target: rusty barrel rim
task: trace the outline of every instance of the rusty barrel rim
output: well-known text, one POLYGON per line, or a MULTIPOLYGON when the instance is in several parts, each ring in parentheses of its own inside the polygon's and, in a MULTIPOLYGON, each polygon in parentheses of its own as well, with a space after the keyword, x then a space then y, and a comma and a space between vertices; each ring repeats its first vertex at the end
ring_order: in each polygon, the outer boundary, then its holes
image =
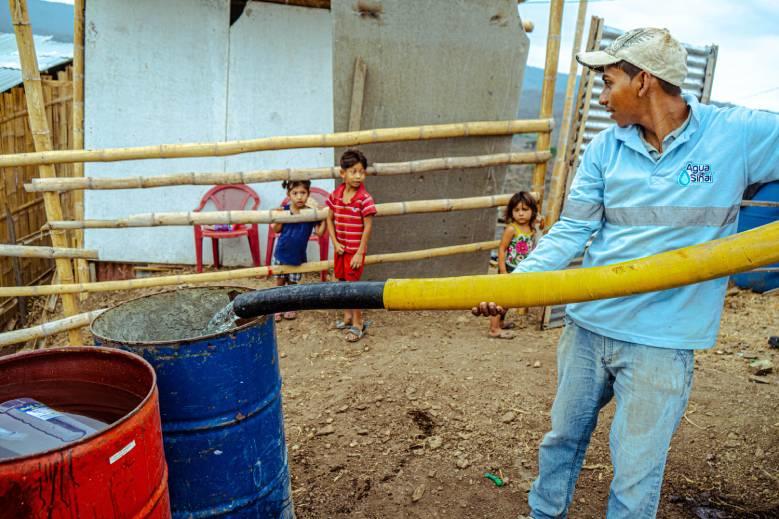
MULTIPOLYGON (((85 445, 120 428, 143 410, 150 400, 158 399, 157 378, 156 373, 151 364, 139 355, 122 350, 84 346, 69 346, 17 353, 0 358, 0 371, 8 365, 23 362, 29 359, 39 359, 43 357, 65 354, 72 356, 79 355, 106 355, 123 357, 127 360, 139 363, 151 374, 151 380, 150 389, 137 405, 118 420, 110 424, 104 429, 94 434, 88 435, 78 440, 65 444, 60 447, 26 455, 0 460, 0 468, 24 461, 29 461, 38 457, 45 457, 64 449, 76 449, 85 445)), ((167 466, 165 470, 167 477, 167 466)))
POLYGON ((106 315, 112 313, 138 301, 166 294, 173 294, 185 290, 211 289, 218 290, 234 289, 244 293, 256 290, 249 287, 229 285, 217 285, 213 286, 189 286, 176 289, 161 291, 132 298, 117 304, 103 312, 94 319, 90 325, 89 330, 93 337, 103 344, 120 342, 125 345, 134 347, 163 346, 170 346, 204 340, 234 333, 250 327, 267 318, 267 316, 257 316, 239 326, 233 327, 226 331, 211 334, 197 335, 180 339, 164 340, 149 340, 141 341, 121 340, 112 337, 108 337, 96 329, 96 324, 101 323, 101 318, 107 319, 106 315))

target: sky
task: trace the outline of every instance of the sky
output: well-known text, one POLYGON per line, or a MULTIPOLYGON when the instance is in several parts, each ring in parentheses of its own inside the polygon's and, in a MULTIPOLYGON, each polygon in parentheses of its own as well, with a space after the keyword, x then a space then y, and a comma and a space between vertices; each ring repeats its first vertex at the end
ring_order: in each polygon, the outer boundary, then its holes
MULTIPOLYGON (((591 15, 602 17, 606 25, 623 30, 648 26, 668 28, 675 39, 698 46, 716 44, 719 48, 711 99, 757 108, 779 111, 779 0, 744 0, 736 2, 729 0, 590 0, 588 7, 583 39, 587 37, 591 15)), ((544 67, 546 38, 548 29, 549 1, 528 0, 518 6, 521 19, 533 21, 535 30, 529 34, 531 45, 528 60, 530 66, 544 67)), ((578 1, 564 3, 564 10, 559 71, 568 73, 578 8, 578 1)))
MULTIPOLYGON (((590 0, 588 7, 584 36, 586 38, 591 15, 602 17, 607 25, 624 30, 644 26, 665 27, 680 41, 698 46, 719 45, 712 95, 712 99, 757 108, 779 111, 779 0, 743 0, 735 2, 731 0, 590 0)), ((531 43, 528 62, 531 66, 544 67, 546 38, 548 28, 549 0, 527 0, 519 5, 520 16, 535 23, 535 30, 529 35, 531 43)), ((569 0, 565 2, 559 70, 565 74, 569 71, 578 2, 569 0)), ((72 4, 74 0, 45 0, 54 2, 72 4)))

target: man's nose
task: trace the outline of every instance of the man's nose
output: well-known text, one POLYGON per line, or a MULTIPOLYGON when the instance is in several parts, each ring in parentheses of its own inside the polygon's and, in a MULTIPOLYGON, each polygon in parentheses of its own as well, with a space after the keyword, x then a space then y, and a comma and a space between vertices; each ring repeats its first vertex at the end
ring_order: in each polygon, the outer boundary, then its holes
POLYGON ((607 102, 607 96, 605 95, 605 91, 602 91, 599 96, 598 101, 600 105, 605 106, 606 106, 607 102))

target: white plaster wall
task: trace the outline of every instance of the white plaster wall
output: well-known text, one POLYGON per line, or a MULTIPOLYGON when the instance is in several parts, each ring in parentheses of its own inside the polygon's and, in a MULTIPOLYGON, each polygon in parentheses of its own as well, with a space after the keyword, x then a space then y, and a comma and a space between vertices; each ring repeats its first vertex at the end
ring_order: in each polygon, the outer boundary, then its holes
MULTIPOLYGON (((332 132, 332 105, 331 24, 329 11, 250 2, 241 18, 230 29, 228 3, 221 0, 134 0, 103 0, 87 5, 86 63, 85 146, 91 148, 227 140, 275 135, 332 132)), ((314 149, 250 154, 219 158, 178 159, 86 164, 86 176, 115 177, 194 171, 233 171, 285 167, 312 167, 333 165, 332 149, 314 149)), ((86 247, 98 249, 102 260, 172 263, 195 263, 192 227, 161 227, 153 228, 87 230, 86 247)), ((210 186, 183 186, 160 189, 85 191, 86 218, 115 218, 139 213, 192 210, 210 186)), ((246 240, 222 240, 224 264, 251 264, 246 240)), ((254 184, 265 208, 275 207, 285 194, 279 184, 254 184)), ((267 226, 261 226, 261 252, 264 263, 267 226)), ((210 242, 204 241, 204 262, 211 262, 210 242)), ((318 258, 318 250, 309 248, 310 259, 318 258)), ((332 180, 317 183, 329 191, 332 180)))
MULTIPOLYGON (((308 8, 261 2, 249 2, 242 16, 231 28, 230 41, 228 109, 226 131, 228 140, 265 136, 328 133, 333 131, 332 74, 332 25, 329 10, 308 8)), ((333 166, 333 149, 312 148, 236 155, 226 158, 226 169, 230 171, 299 167, 333 166)), ((251 185, 260 196, 262 208, 275 208, 286 195, 279 182, 251 185)), ((230 239, 222 244, 222 254, 227 264, 235 263, 248 256, 247 244, 230 239)), ((263 262, 266 255, 267 225, 260 225, 260 239, 263 262)), ((309 260, 319 260, 318 246, 309 245, 309 260)), ((333 180, 312 183, 329 191, 333 188, 333 180)))

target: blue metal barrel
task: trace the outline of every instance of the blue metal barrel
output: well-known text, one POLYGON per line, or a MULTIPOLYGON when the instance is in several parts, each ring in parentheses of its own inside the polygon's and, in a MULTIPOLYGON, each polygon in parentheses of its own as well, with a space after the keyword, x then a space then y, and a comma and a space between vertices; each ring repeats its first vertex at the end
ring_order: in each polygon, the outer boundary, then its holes
POLYGON ((171 506, 174 517, 294 518, 289 476, 281 400, 281 384, 273 320, 261 317, 224 333, 203 335, 209 319, 229 302, 228 293, 233 287, 204 287, 165 292, 128 301, 106 311, 93 322, 92 329, 96 344, 118 348, 139 354, 151 364, 157 373, 165 454, 168 463, 171 506))
MULTIPOLYGON (((738 232, 744 231, 779 220, 779 208, 773 207, 759 207, 750 206, 741 208, 739 217, 738 232)), ((779 287, 779 273, 773 272, 758 272, 735 274, 732 279, 740 287, 747 288, 760 293, 779 287)), ((779 182, 775 181, 764 185, 757 191, 752 200, 756 201, 779 202, 779 182)), ((771 268, 779 268, 779 264, 772 264, 771 268)))

